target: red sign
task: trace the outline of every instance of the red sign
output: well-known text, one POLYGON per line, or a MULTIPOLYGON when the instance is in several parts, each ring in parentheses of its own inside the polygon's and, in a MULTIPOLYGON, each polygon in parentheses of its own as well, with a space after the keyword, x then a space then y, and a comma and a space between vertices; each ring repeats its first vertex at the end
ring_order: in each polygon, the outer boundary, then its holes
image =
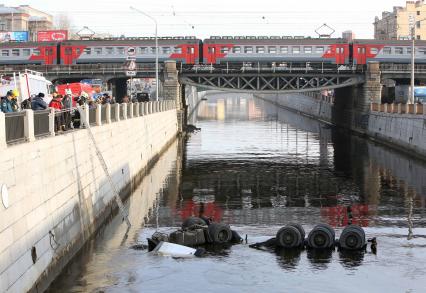
POLYGON ((47 31, 38 31, 37 34, 37 38, 38 42, 51 41, 60 41, 67 40, 68 38, 68 31, 66 30, 49 30, 47 31))

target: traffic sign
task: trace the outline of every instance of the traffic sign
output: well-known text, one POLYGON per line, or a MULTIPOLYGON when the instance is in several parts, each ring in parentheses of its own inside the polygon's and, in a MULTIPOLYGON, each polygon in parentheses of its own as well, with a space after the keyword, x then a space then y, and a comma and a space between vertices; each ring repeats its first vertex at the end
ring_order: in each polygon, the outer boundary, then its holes
POLYGON ((136 51, 134 47, 128 47, 127 51, 127 55, 132 56, 136 54, 136 51))
POLYGON ((130 71, 126 71, 126 76, 131 77, 135 77, 137 75, 137 71, 133 70, 128 70, 130 71))

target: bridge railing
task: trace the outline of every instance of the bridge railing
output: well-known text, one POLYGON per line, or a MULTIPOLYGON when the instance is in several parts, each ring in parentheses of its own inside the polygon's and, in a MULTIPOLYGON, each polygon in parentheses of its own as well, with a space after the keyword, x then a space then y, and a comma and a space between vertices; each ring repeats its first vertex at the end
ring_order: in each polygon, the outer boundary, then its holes
MULTIPOLYGON (((36 64, 28 65, 0 65, 0 74, 9 74, 12 72, 23 72, 26 70, 32 70, 43 73, 46 75, 71 74, 72 73, 97 73, 101 74, 110 73, 119 73, 123 74, 128 70, 124 65, 124 59, 122 63, 104 63, 90 64, 56 65, 34 65, 36 64)), ((155 64, 147 63, 138 63, 135 70, 138 72, 155 72, 155 64)), ((160 64, 160 70, 162 70, 162 64, 160 64)))
POLYGON ((218 73, 222 74, 243 73, 319 73, 361 73, 365 72, 365 66, 338 65, 329 63, 317 62, 280 62, 282 63, 274 62, 270 63, 250 62, 231 62, 233 63, 225 62, 227 63, 215 64, 208 64, 186 65, 181 67, 180 71, 185 74, 189 74, 218 73))
MULTIPOLYGON (((27 110, 11 113, 4 113, 0 112, 0 147, 24 142, 28 142, 45 137, 69 133, 71 131, 77 131, 78 129, 63 131, 59 127, 55 127, 55 123, 62 121, 57 119, 64 111, 58 111, 52 108, 39 111, 27 110)), ((168 99, 156 102, 131 103, 99 105, 95 108, 90 108, 86 105, 75 109, 71 109, 71 112, 78 112, 86 118, 89 125, 81 125, 82 127, 99 126, 147 115, 176 109, 176 102, 168 99)))
MULTIPOLYGON (((380 70, 385 73, 410 73, 412 69, 412 68, 411 64, 401 64, 385 63, 381 63, 380 66, 380 70)), ((415 72, 420 73, 426 73, 426 64, 415 64, 415 72)))
POLYGON ((403 114, 422 115, 426 115, 426 104, 404 104, 400 103, 396 104, 387 104, 371 103, 371 104, 370 108, 371 112, 379 112, 384 113, 403 114))

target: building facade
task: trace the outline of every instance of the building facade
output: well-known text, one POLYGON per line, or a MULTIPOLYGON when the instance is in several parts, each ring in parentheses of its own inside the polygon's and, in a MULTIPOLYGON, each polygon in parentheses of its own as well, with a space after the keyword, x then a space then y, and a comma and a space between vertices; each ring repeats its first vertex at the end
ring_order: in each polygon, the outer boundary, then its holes
POLYGON ((29 40, 35 41, 37 38, 37 32, 41 30, 49 30, 53 28, 53 19, 52 15, 46 13, 33 8, 27 5, 21 5, 17 7, 7 7, 0 4, 0 32, 28 31, 29 35, 29 40))
POLYGON ((424 0, 420 1, 407 1, 405 7, 393 7, 393 12, 388 12, 386 11, 382 13, 382 18, 376 17, 374 23, 375 31, 374 35, 375 39, 384 40, 401 40, 411 39, 412 32, 411 27, 415 26, 415 38, 419 40, 426 40, 426 5, 424 0))

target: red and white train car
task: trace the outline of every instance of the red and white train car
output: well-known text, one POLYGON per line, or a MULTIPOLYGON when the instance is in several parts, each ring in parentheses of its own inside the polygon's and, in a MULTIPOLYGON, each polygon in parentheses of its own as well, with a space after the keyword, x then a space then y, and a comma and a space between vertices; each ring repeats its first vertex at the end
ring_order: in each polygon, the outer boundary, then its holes
MULTIPOLYGON (((145 63, 155 62, 156 53, 155 38, 126 38, 128 39, 117 40, 113 39, 109 40, 70 41, 61 42, 60 51, 60 64, 77 64, 100 63, 112 63, 123 62, 127 56, 132 56, 136 58, 136 62, 145 63)), ((201 41, 193 37, 173 37, 169 38, 159 38, 158 42, 159 50, 159 62, 172 59, 185 64, 198 64, 199 58, 199 53, 201 41)))
POLYGON ((254 37, 247 36, 243 37, 212 37, 203 41, 203 62, 206 64, 217 64, 223 62, 258 62, 262 63, 267 62, 320 62, 338 64, 349 64, 350 60, 350 45, 345 39, 290 39, 283 37, 254 37))
POLYGON ((58 42, 15 42, 13 43, 4 43, 0 44, 0 64, 6 64, 4 65, 15 64, 33 64, 46 65, 57 64, 58 50, 58 42))

